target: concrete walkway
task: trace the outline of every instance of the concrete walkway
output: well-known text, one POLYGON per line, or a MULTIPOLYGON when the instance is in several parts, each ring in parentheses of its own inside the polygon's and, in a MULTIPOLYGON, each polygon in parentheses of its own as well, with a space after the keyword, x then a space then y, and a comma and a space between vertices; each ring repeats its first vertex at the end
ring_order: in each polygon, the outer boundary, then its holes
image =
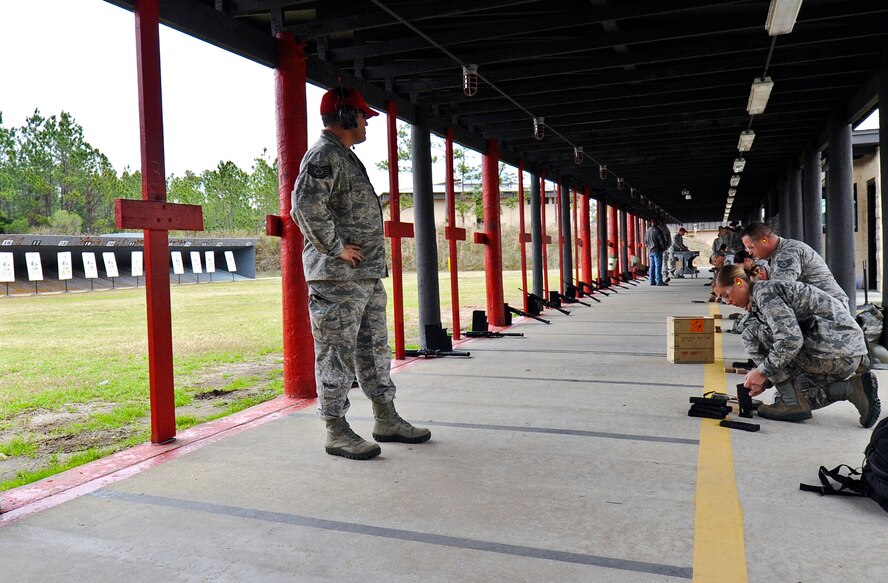
MULTIPOLYGON (((3 581, 180 582, 255 581, 626 582, 707 581, 803 582, 880 581, 888 579, 888 516, 870 499, 826 498, 798 491, 798 482, 816 483, 819 465, 859 464, 871 431, 859 427, 854 407, 844 402, 816 412, 813 420, 795 425, 756 419, 762 431, 749 433, 719 428, 716 421, 687 418, 688 398, 707 389, 732 390, 741 377, 723 373, 723 365, 671 365, 665 358, 667 316, 732 312, 731 308, 692 302, 709 296, 704 279, 686 279, 662 288, 641 284, 564 315, 548 312, 552 325, 525 320, 512 328, 527 337, 466 342, 473 357, 421 361, 397 370, 398 408, 404 417, 433 429, 432 441, 422 445, 382 444, 383 456, 363 463, 332 457, 323 452, 323 427, 310 404, 206 445, 48 509, 0 525, 0 577, 3 581)), ((369 402, 355 389, 349 418, 357 431, 369 439, 372 425, 369 402)), ((717 334, 717 355, 728 361, 746 359, 737 335, 717 334)))

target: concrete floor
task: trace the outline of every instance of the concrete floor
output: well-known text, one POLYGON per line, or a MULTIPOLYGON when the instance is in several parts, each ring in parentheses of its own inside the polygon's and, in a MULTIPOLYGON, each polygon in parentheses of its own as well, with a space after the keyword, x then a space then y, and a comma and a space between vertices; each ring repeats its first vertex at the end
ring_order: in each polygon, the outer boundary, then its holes
MULTIPOLYGON (((714 377, 705 375, 705 365, 674 365, 665 360, 667 315, 708 315, 712 304, 691 303, 709 296, 702 279, 677 280, 662 289, 639 284, 588 307, 571 308, 571 316, 548 312, 551 326, 528 320, 513 327, 527 337, 472 341, 463 345, 473 357, 429 360, 398 369, 398 406, 404 417, 433 429, 432 441, 420 445, 382 444, 383 456, 362 463, 329 456, 323 451, 323 425, 309 407, 228 437, 59 505, 0 526, 0 581, 156 582, 277 581, 603 582, 734 581, 819 583, 888 580, 888 516, 870 499, 826 498, 798 491, 798 482, 816 483, 819 465, 859 464, 871 431, 859 427, 854 407, 844 402, 816 412, 814 419, 797 425, 753 419, 763 427, 757 434, 713 428, 715 422, 687 417, 688 396, 701 394, 714 377), (706 495, 700 484, 710 478, 727 478, 743 512, 724 540, 703 540, 702 526, 721 521, 720 513, 705 515, 706 495), (708 476, 697 468, 704 430, 729 433, 727 463, 733 455, 733 475, 708 476), (740 568, 721 557, 739 546, 731 540, 742 540, 740 568)), ((355 389, 349 418, 359 434, 371 437, 370 403, 355 389)), ((717 334, 726 361, 746 359, 737 335, 717 334)), ((720 373, 715 384, 732 388, 742 377, 720 373)))

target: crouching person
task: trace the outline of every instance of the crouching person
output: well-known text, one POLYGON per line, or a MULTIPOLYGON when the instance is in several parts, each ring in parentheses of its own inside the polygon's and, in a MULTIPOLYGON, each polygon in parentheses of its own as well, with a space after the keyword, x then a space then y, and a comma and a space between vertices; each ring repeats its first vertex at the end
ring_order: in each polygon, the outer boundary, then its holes
POLYGON ((843 303, 817 288, 800 282, 751 280, 741 265, 730 265, 718 270, 714 285, 715 293, 729 304, 748 310, 750 314, 742 333, 744 346, 757 367, 747 374, 744 383, 753 396, 761 394, 770 380, 779 392, 774 404, 759 406, 758 413, 763 418, 786 421, 803 421, 812 417, 811 411, 838 401, 848 400, 858 409, 860 425, 870 428, 881 414, 875 376, 869 370, 869 361, 863 333, 843 303))

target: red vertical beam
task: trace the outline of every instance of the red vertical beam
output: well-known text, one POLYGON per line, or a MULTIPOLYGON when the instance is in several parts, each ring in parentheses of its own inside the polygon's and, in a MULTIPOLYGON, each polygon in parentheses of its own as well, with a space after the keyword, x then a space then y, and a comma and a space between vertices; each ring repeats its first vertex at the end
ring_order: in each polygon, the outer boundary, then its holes
MULTIPOLYGON (((453 133, 452 128, 447 128, 445 138, 446 176, 445 183, 448 219, 448 225, 451 229, 455 229, 456 225, 455 195, 454 174, 453 133)), ((457 240, 454 236, 448 239, 449 247, 452 314, 452 329, 453 339, 460 339, 461 335, 460 326, 460 311, 458 281, 458 265, 457 240)))
POLYGON ((486 273, 488 318, 489 322, 496 326, 505 326, 505 313, 503 295, 501 231, 500 224, 499 175, 499 159, 498 144, 495 139, 488 139, 482 163, 482 186, 483 210, 486 240, 485 255, 485 269, 486 273))
POLYGON ((547 300, 549 293, 548 262, 547 254, 548 246, 546 211, 546 192, 545 188, 546 178, 546 171, 542 170, 540 175, 541 209, 541 226, 543 275, 544 291, 547 300))
MULTIPOLYGON (((391 236, 392 252, 392 273, 395 343, 395 359, 405 359, 405 339, 403 289, 403 271, 401 238, 397 236, 391 236)), ((397 105, 395 101, 388 101, 387 106, 388 167, 389 174, 390 210, 390 221, 396 224, 400 223, 400 197, 398 172, 397 121, 397 105)), ((458 329, 456 323, 453 329, 458 329)))
POLYGON ((574 245, 573 261, 575 273, 575 282, 580 279, 580 270, 579 243, 578 230, 579 228, 577 222, 578 217, 577 196, 577 192, 576 188, 572 188, 572 197, 573 201, 572 212, 573 237, 574 245))
MULTIPOLYGON (((162 443, 173 439, 176 433, 171 319, 168 231, 144 230, 144 245, 146 269, 146 291, 151 422, 151 442, 162 443)), ((141 154, 142 200, 165 201, 167 197, 165 178, 161 78, 159 44, 159 12, 157 0, 140 0, 135 7, 135 13, 141 154)))
POLYGON ((561 199, 562 193, 562 184, 560 178, 556 183, 556 210, 557 232, 559 271, 559 292, 563 295, 565 291, 564 288, 564 281, 565 279, 564 266, 563 246, 564 238, 562 216, 563 211, 561 199))
POLYGON ((278 54, 278 65, 275 71, 276 126, 279 164, 279 203, 282 229, 281 234, 282 308, 283 340, 283 377, 285 394, 292 398, 306 398, 316 396, 314 368, 314 349, 308 307, 308 292, 302 263, 303 235, 291 217, 292 203, 292 192, 302 159, 307 149, 306 76, 306 60, 303 44, 296 41, 292 34, 280 32, 277 36, 278 54))
POLYGON ((526 313, 529 308, 528 304, 527 267, 526 255, 525 216, 525 204, 523 174, 523 161, 519 161, 518 170, 518 193, 519 215, 519 233, 521 273, 523 304, 523 309, 526 313))
POLYGON ((583 241, 582 248, 582 281, 589 283, 592 281, 592 248, 590 220, 590 191, 588 186, 585 186, 582 196, 581 223, 581 236, 583 241))
POLYGON ((617 259, 614 270, 615 275, 619 274, 619 246, 618 230, 617 209, 615 205, 610 205, 608 208, 608 240, 613 246, 608 248, 613 250, 617 259))
MULTIPOLYGON (((634 255, 638 255, 635 249, 635 217, 631 214, 627 214, 627 235, 629 259, 634 255)), ((631 263, 630 265, 630 272, 634 277, 634 273, 631 269, 631 263)))

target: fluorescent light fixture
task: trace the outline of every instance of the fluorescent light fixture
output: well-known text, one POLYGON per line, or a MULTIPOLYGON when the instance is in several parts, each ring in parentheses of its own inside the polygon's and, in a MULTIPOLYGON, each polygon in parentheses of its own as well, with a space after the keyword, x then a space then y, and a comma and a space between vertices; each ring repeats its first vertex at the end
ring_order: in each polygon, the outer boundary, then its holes
POLYGON ((749 130, 747 131, 742 131, 739 139, 738 146, 738 150, 741 152, 746 152, 750 150, 752 146, 753 142, 755 138, 755 134, 753 130, 749 130))
POLYGON ((728 192, 729 197, 732 198, 736 195, 737 189, 735 188, 730 188, 728 192))
POLYGON ((795 23, 803 0, 771 0, 766 22, 765 27, 770 36, 775 36, 790 33, 793 29, 795 23))
POLYGON ((744 158, 736 158, 733 163, 733 172, 739 173, 743 172, 746 162, 744 158))
POLYGON ((740 180, 740 176, 738 175, 733 175, 730 180, 730 185, 731 187, 735 187, 739 185, 740 180))
POLYGON ((583 147, 579 146, 574 146, 574 160, 575 164, 580 165, 583 163, 584 159, 583 147))
POLYGON ((748 115, 756 115, 764 112, 774 84, 770 77, 764 77, 760 78, 756 78, 752 84, 747 106, 748 115))

